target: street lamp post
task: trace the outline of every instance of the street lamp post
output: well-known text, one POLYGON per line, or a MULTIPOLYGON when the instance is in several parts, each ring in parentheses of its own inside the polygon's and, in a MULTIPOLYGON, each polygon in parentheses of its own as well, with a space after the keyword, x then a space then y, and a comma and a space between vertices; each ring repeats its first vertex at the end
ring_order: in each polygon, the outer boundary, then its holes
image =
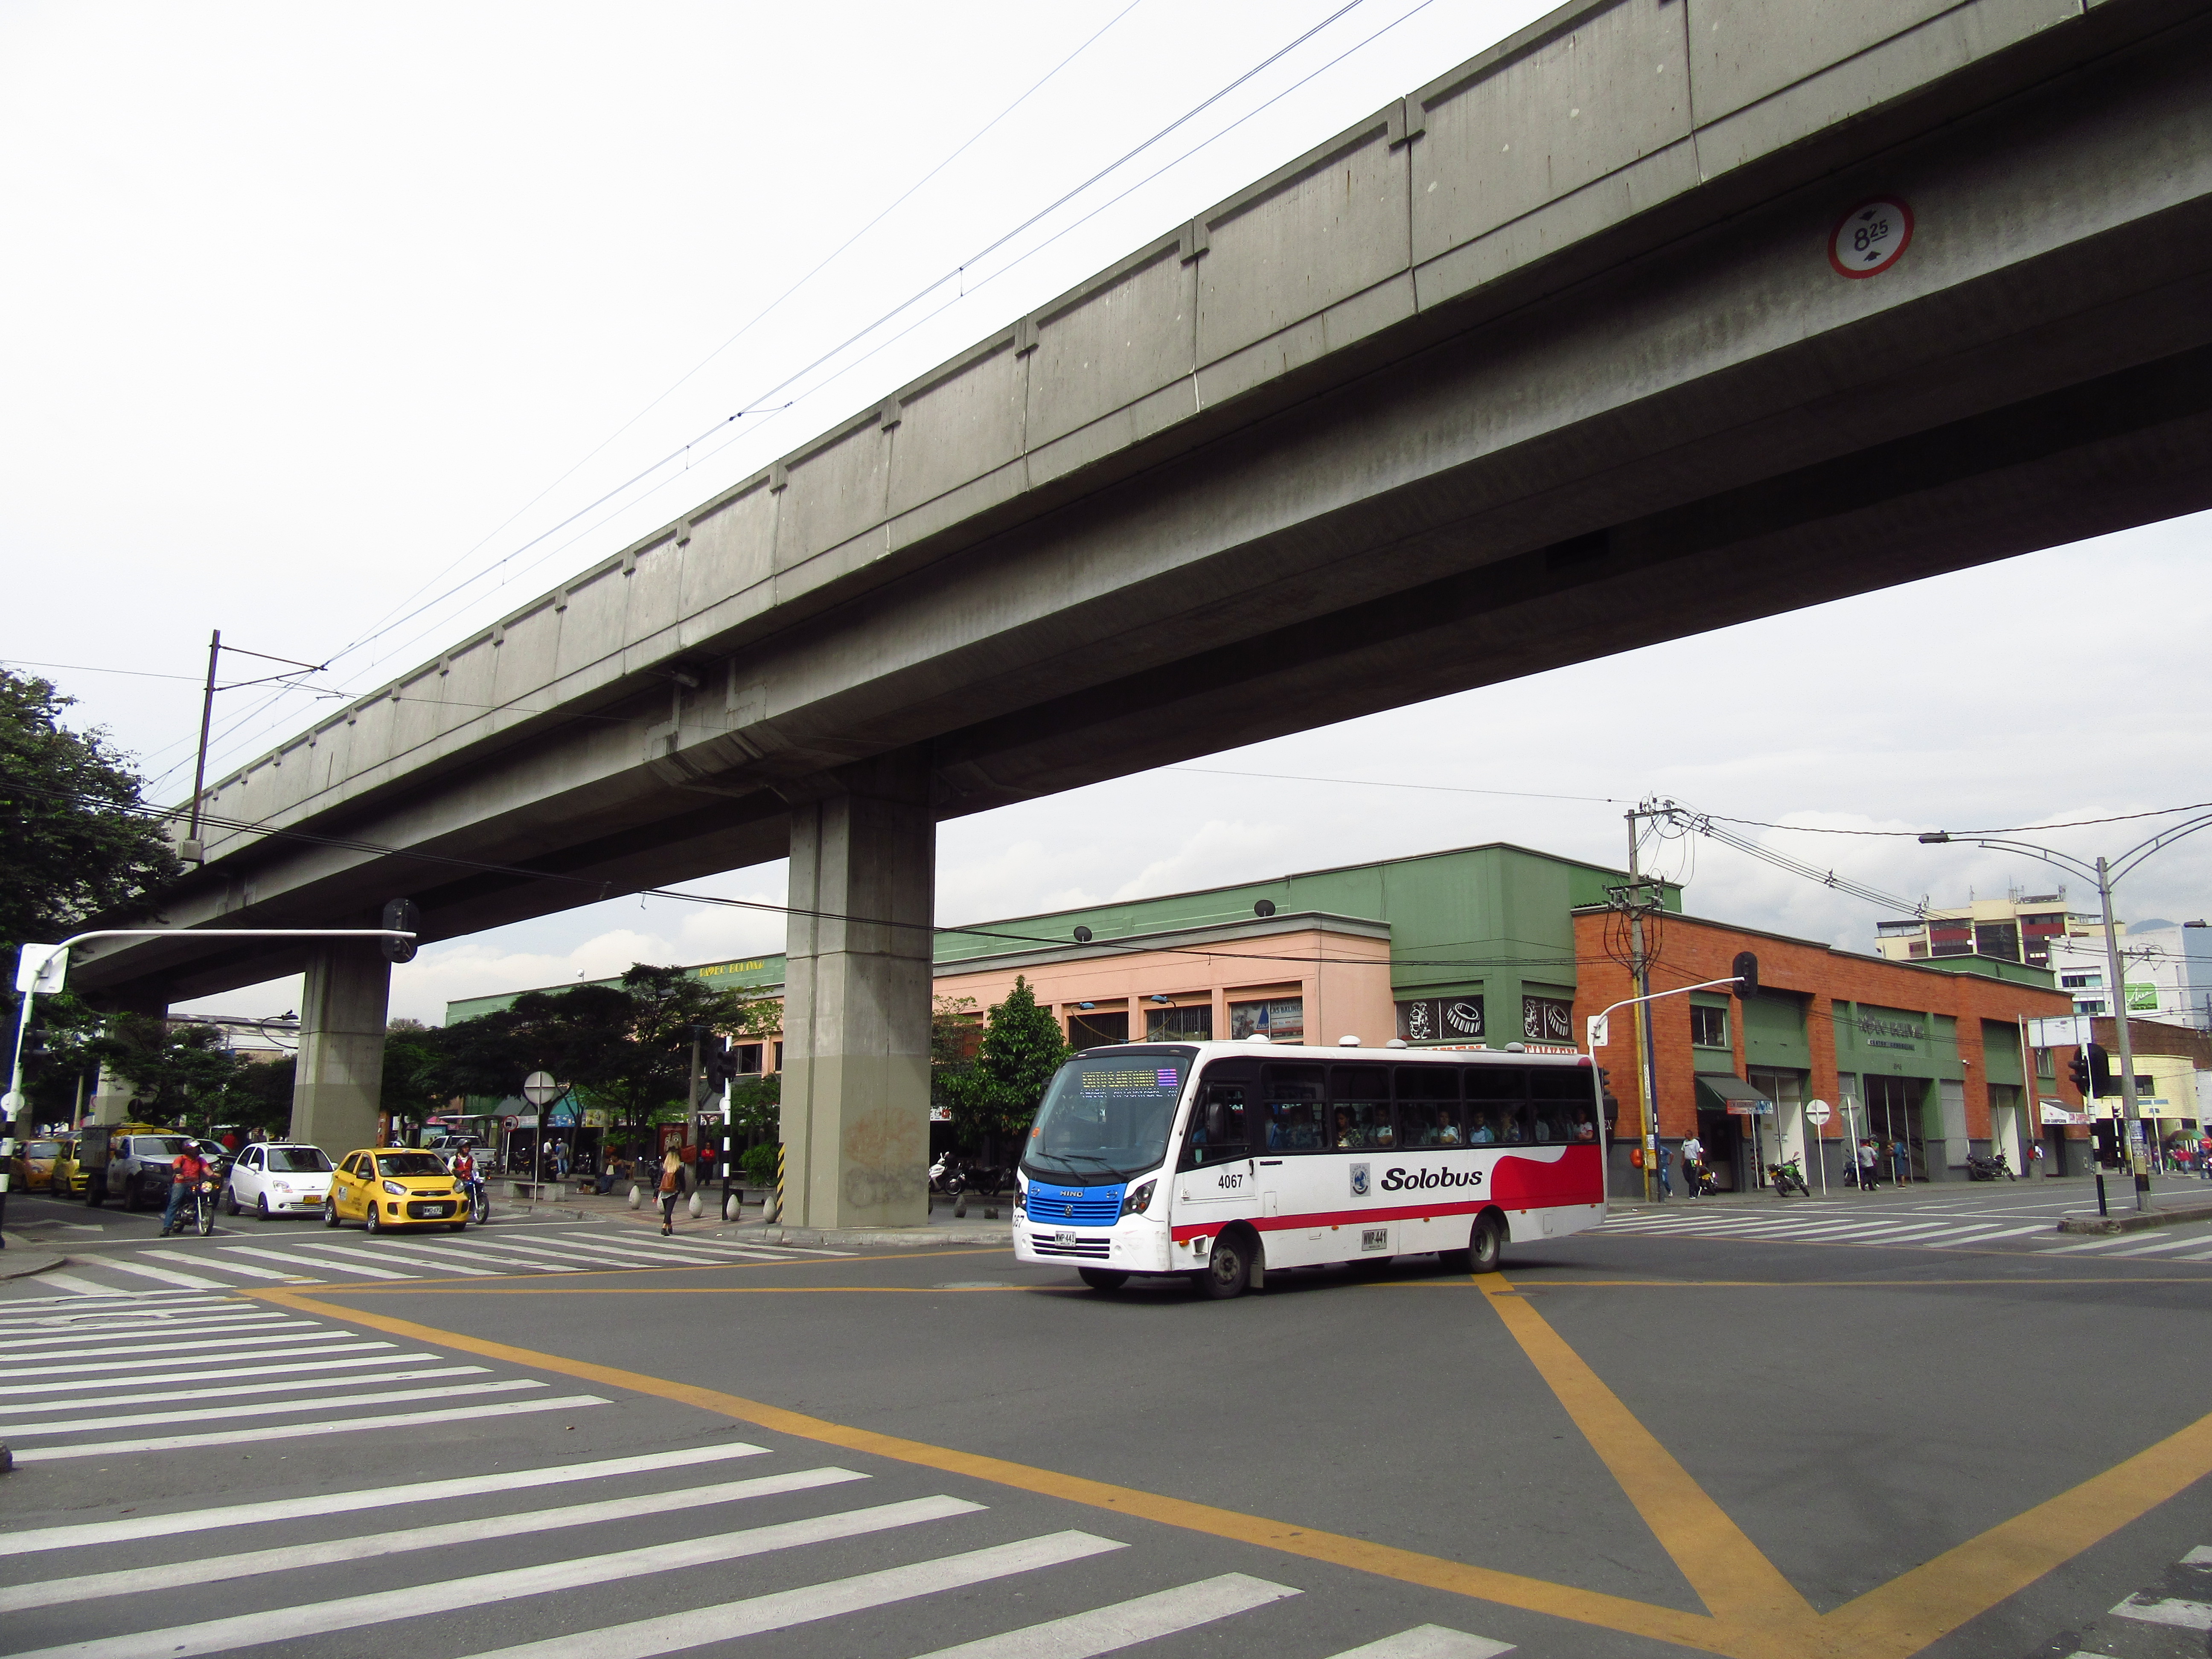
POLYGON ((2212 824, 2212 812, 2189 818, 2136 845, 2113 860, 2100 856, 2093 865, 2033 844, 1999 836, 1942 831, 1923 832, 1917 838, 1923 844, 1970 844, 1988 849, 2022 852, 2092 880, 2099 893, 2106 952, 2106 972, 2121 1066, 2122 1104, 2138 1212, 2151 1208, 2148 1159, 2142 1142, 2140 1108, 2136 1087, 2124 971, 2118 944, 2112 893, 2119 878, 2138 868, 2148 858, 2176 841, 2212 824))

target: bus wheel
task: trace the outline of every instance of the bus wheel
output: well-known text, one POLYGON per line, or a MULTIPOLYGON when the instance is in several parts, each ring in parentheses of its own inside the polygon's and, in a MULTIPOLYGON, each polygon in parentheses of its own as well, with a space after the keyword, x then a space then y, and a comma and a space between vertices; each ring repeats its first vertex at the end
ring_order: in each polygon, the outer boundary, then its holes
POLYGON ((1249 1285, 1252 1267, 1251 1247, 1246 1235, 1237 1229, 1219 1234, 1213 1242, 1207 1267, 1198 1274, 1198 1282, 1206 1296, 1213 1299, 1231 1299, 1243 1294, 1249 1285))
POLYGON ((1094 1290, 1104 1291, 1116 1290, 1125 1284, 1130 1275, 1127 1272, 1085 1267, 1079 1268, 1079 1275, 1085 1284, 1094 1290))
POLYGON ((1478 1274, 1497 1272, 1501 1262, 1505 1231, 1501 1218, 1493 1212, 1480 1217, 1474 1226, 1468 1254, 1471 1271, 1478 1274))

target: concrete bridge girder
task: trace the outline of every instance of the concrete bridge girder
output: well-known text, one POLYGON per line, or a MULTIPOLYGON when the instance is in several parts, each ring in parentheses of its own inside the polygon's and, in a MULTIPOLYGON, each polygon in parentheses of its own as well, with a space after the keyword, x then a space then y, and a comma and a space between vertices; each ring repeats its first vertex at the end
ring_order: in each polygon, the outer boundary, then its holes
MULTIPOLYGON (((871 756, 921 754, 935 820, 1267 737, 2212 504, 2204 351, 2212 343, 2212 44, 2195 9, 2156 0, 2005 0, 1855 9, 1691 0, 1680 7, 1579 4, 1381 113, 394 686, 226 782, 216 811, 326 839, 219 830, 211 868, 177 896, 176 919, 307 925, 410 892, 435 939, 777 856, 871 756), (1848 281, 1826 266, 1826 234, 1844 205, 1877 193, 1905 196, 1918 216, 1911 254, 1878 280, 1848 281)), ((87 963, 85 979, 193 996, 298 967, 300 961, 161 942, 87 963)))

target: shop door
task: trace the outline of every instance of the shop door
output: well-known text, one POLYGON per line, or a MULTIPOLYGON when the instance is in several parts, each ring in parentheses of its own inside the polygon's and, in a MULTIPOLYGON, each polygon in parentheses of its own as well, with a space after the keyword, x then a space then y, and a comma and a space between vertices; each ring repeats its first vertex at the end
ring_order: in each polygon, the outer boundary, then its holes
POLYGON ((1723 1190, 1743 1190, 1742 1171, 1746 1144, 1740 1126, 1742 1121, 1723 1110, 1700 1108, 1698 1113, 1697 1134, 1705 1149, 1705 1162, 1713 1171, 1717 1187, 1723 1190))
POLYGON ((1920 1079, 1869 1074, 1863 1079, 1864 1107, 1869 1133, 1880 1145, 1879 1178, 1885 1182, 1895 1181, 1901 1170, 1893 1147, 1901 1140, 1908 1152, 1901 1169, 1909 1180, 1927 1180, 1921 1109, 1926 1095, 1925 1083, 1920 1079))

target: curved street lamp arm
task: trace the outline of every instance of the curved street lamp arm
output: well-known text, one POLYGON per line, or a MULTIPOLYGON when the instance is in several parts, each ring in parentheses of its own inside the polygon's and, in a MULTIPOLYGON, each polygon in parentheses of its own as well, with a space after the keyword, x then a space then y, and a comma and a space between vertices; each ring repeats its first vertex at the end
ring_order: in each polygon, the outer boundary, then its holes
POLYGON ((2212 825, 2212 812, 2168 828, 2124 854, 2110 866, 2110 879, 2115 881, 2136 867, 2154 853, 2185 836, 2212 825))

